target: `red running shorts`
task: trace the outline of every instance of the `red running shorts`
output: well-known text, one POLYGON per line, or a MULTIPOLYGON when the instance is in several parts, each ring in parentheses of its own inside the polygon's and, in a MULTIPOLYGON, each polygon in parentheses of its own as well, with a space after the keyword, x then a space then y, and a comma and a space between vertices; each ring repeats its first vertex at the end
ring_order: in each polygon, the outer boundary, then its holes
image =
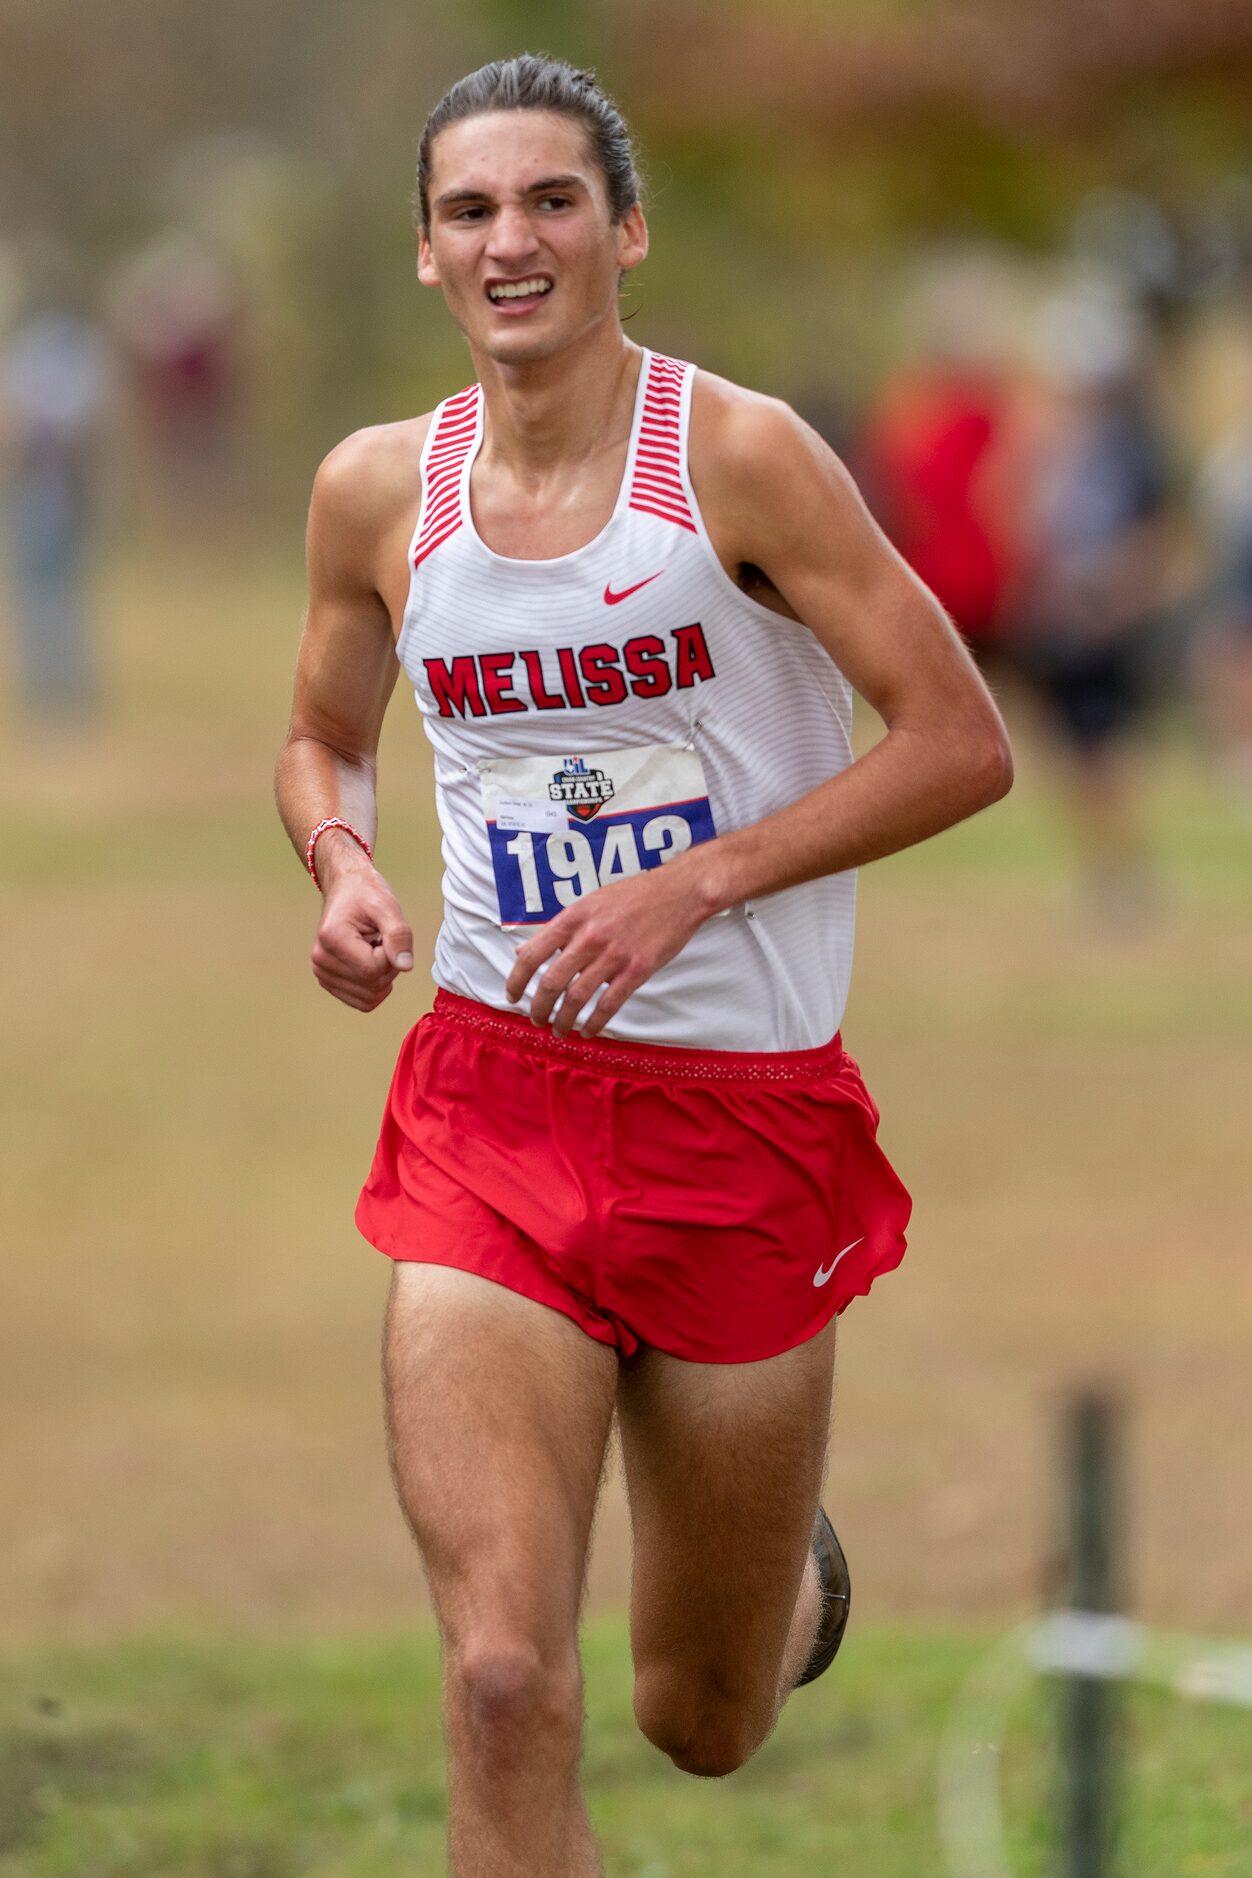
POLYGON ((402 1045, 372 1166, 355 1214, 363 1236, 390 1258, 463 1268, 566 1314, 589 1335, 629 1357, 642 1343, 691 1361, 737 1363, 766 1359, 806 1341, 903 1258, 910 1199, 876 1142, 878 1111, 838 1037, 822 1048, 781 1053, 706 1052, 556 1034, 520 1014, 499 1011, 442 991, 402 1045))

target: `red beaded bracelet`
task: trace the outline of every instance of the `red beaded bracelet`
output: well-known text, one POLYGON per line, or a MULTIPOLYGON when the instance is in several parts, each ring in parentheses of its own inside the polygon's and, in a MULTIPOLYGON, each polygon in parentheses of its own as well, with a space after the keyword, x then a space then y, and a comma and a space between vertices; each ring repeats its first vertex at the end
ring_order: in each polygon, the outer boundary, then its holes
POLYGON ((315 863, 315 850, 317 842, 324 833, 333 828, 341 829, 357 843, 372 864, 374 855, 369 844, 359 832, 346 821, 337 816, 324 819, 312 830, 306 846, 306 866, 316 886, 321 889, 315 863))

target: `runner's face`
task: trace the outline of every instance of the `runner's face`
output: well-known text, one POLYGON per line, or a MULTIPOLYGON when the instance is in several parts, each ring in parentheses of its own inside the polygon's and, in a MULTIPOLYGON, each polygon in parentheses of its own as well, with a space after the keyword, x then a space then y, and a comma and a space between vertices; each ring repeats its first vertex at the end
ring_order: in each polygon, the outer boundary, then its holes
POLYGON ((441 287, 452 315, 473 346, 501 364, 524 363, 555 355, 599 322, 616 318, 620 270, 638 265, 647 250, 646 228, 638 206, 615 225, 611 218, 605 181, 581 124, 556 113, 522 110, 479 115, 450 125, 435 139, 431 161, 429 231, 420 236, 418 274, 425 285, 441 287))

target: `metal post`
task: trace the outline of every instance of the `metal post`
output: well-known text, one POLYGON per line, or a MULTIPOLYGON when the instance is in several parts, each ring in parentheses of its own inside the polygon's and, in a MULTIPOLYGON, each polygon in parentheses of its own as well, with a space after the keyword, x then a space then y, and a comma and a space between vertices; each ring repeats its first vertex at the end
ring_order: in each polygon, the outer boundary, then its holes
MULTIPOLYGON (((1094 1664, 1088 1673, 1069 1673, 1061 1687, 1061 1726, 1064 1851, 1061 1869, 1066 1878, 1111 1878, 1116 1847, 1118 1683, 1094 1664)), ((1066 1431, 1069 1608, 1077 1613, 1115 1614, 1121 1597, 1117 1412, 1109 1397, 1092 1392, 1076 1399, 1069 1408, 1066 1431)))

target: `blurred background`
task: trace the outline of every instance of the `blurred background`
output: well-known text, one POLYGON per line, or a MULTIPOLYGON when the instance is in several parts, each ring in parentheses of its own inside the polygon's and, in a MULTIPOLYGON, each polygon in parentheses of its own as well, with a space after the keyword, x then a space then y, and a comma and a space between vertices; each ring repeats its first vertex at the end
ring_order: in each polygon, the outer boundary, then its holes
MULTIPOLYGON (((431 1674, 422 1579, 391 1495, 381 1441, 376 1352, 388 1270, 350 1223, 399 1038, 426 1005, 440 878, 426 749, 412 705, 397 691, 382 749, 380 860, 415 924, 420 969, 368 1024, 318 993, 307 968, 317 903, 270 807, 302 611, 302 515, 317 461, 347 431, 426 410, 470 376, 459 334, 415 278, 410 196, 421 122, 448 83, 487 58, 531 48, 594 64, 636 128, 648 177, 652 256, 626 288, 630 335, 792 401, 849 461, 875 514, 962 626, 1010 718, 1020 778, 1009 801, 959 831, 866 871, 848 1040, 884 1110, 883 1142, 917 1198, 909 1260, 846 1317, 828 1500, 852 1557, 864 1654, 848 1672, 858 1727, 819 1697, 870 1801, 827 1794, 788 1718, 772 1744, 774 1848, 705 1788, 682 1854, 628 1826, 616 1746, 601 1766, 611 1871, 798 1873, 814 1806, 828 1846, 863 1805, 855 1872, 938 1872, 927 1767, 938 1695, 882 1720, 883 1692, 932 1667, 941 1691, 974 1646, 1056 1589, 1055 1418, 1073 1388, 1109 1387, 1126 1407, 1126 1598, 1146 1620, 1238 1634, 1252 1627, 1250 1144, 1252 1076, 1252 13, 1242 0, 702 0, 470 0, 459 6, 330 1, 4 0, 0 18, 0 775, 3 781, 4 1264, 0 1272, 0 1619, 12 1776, 0 1775, 0 1873, 374 1873, 358 1844, 384 1802, 359 1780, 340 1810, 359 1862, 281 1829, 179 1831, 148 1791, 133 1692, 200 1640, 170 1714, 194 1734, 204 1663, 236 1664, 233 1714, 268 1714, 250 1651, 289 1644, 288 1662, 391 1665, 408 1638, 431 1674), (918 1757, 907 1794, 871 1804, 886 1750, 918 1757), (78 1689, 86 1762, 69 1751, 63 1686, 78 1689)), ((1252 1833, 1251 1724, 1212 1750, 1227 1772, 1216 1823, 1143 1852, 1136 1872, 1246 1871, 1252 1833)), ((617 1479, 607 1489, 589 1588, 606 1683, 624 1675, 628 1534, 617 1479)), ((415 1802, 397 1751, 393 1856, 439 1825, 439 1756, 431 1682, 428 1800, 415 1802)), ((394 1691, 403 1742, 414 1681, 394 1691)))

